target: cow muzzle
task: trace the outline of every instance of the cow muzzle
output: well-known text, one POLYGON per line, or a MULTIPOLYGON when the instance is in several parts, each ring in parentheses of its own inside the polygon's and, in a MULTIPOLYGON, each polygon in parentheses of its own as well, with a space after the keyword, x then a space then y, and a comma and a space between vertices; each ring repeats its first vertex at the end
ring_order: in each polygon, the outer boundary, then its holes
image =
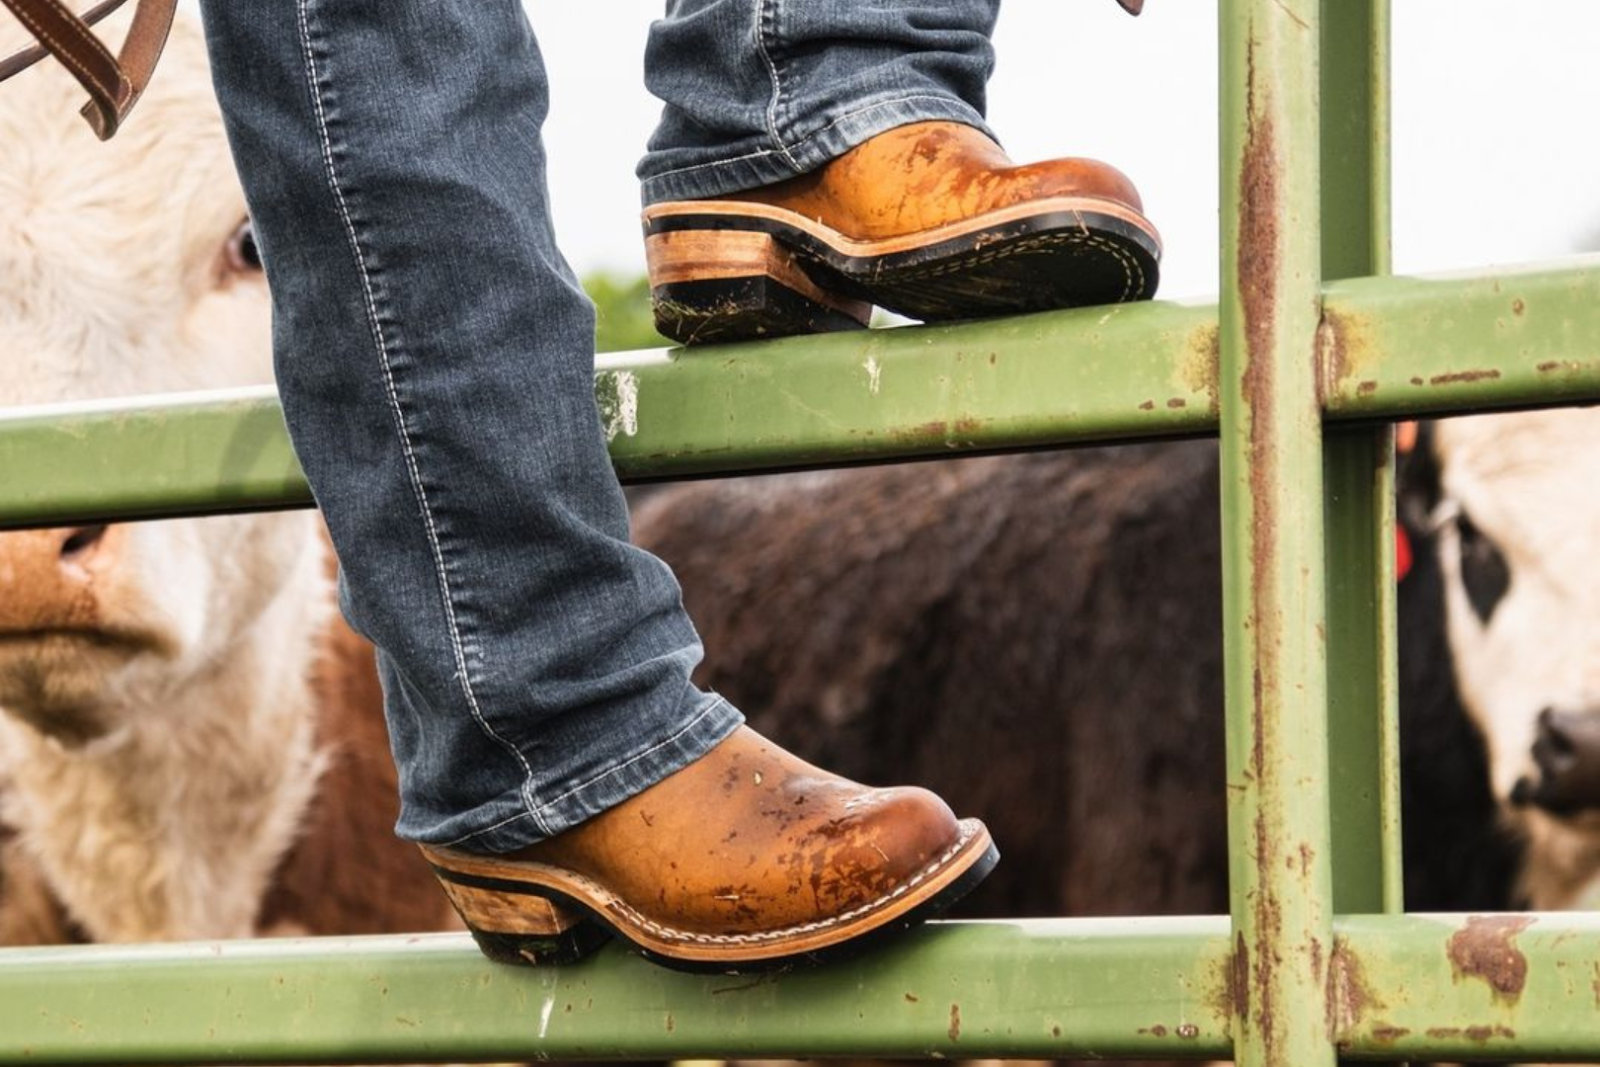
POLYGON ((47 632, 94 630, 101 622, 96 588, 102 585, 109 528, 103 525, 0 533, 0 635, 17 636, 47 632))
POLYGON ((1539 715, 1532 756, 1537 771, 1520 779, 1512 791, 1511 803, 1521 806, 1536 806, 1556 815, 1571 815, 1591 809, 1600 809, 1600 711, 1573 712, 1547 708, 1539 715))

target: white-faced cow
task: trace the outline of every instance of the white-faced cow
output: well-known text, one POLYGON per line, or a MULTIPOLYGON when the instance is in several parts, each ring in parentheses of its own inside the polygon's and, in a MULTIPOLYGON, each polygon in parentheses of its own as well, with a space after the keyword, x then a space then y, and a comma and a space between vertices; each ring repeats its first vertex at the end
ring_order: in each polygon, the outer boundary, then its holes
POLYGON ((1600 592, 1593 561, 1600 533, 1600 505, 1591 489, 1600 465, 1600 410, 1581 408, 1446 420, 1434 424, 1424 469, 1431 475, 1421 490, 1429 523, 1436 531, 1444 587, 1449 644, 1462 699, 1487 740, 1492 788, 1510 825, 1527 841, 1518 894, 1532 907, 1546 911, 1600 906, 1600 592))
MULTIPOLYGON (((271 931, 352 932, 436 928, 449 920, 421 858, 391 837, 395 793, 368 650, 336 620, 328 551, 316 515, 307 512, 0 533, 0 824, 0 936, 8 940, 217 938, 271 931), (374 883, 364 864, 390 872, 395 883, 376 901, 358 887, 374 883)), ((55 64, 44 64, 5 84, 0 96, 0 407, 269 382, 269 304, 210 86, 197 26, 178 25, 159 75, 131 122, 112 142, 101 145, 75 113, 79 89, 55 64)), ((12 19, 0 15, 0 50, 21 40, 12 19)))

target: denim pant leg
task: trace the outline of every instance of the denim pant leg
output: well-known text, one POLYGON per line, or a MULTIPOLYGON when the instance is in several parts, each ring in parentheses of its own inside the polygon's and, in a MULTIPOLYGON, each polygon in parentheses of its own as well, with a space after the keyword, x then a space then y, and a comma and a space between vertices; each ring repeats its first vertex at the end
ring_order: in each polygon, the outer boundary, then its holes
POLYGON ((432 0, 204 0, 204 13, 216 84, 273 292, 276 370, 291 437, 338 549, 343 606, 350 621, 380 647, 391 738, 402 780, 401 835, 419 841, 503 852, 559 831, 628 797, 701 755, 738 725, 739 713, 687 681, 702 652, 669 569, 628 542, 627 518, 593 398, 593 310, 556 248, 549 218, 540 127, 546 108, 544 67, 517 0, 442 4, 432 0))
POLYGON ((991 40, 1000 0, 668 0, 666 17, 652 25, 646 52, 646 85, 666 106, 638 170, 645 203, 713 196, 773 183, 818 168, 880 132, 918 121, 950 119, 985 130, 986 84, 995 63, 991 40))

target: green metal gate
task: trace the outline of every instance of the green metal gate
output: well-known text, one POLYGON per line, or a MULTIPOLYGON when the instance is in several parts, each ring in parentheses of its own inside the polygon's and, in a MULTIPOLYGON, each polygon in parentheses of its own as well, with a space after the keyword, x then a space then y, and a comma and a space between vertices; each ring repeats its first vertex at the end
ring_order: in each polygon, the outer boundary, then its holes
MULTIPOLYGON (((568 970, 510 969, 487 964, 463 936, 0 950, 0 1064, 374 1061, 703 1056, 1236 1057, 1241 1064, 1311 1066, 1343 1060, 1600 1058, 1600 915, 1427 916, 1403 914, 1400 887, 1390 420, 1421 414, 1600 400, 1600 260, 1448 281, 1389 278, 1388 273, 1388 0, 1222 0, 1223 296, 1216 307, 1161 304, 1091 309, 980 324, 816 337, 690 352, 640 353, 602 359, 596 385, 623 477, 658 477, 1201 433, 1222 436, 1232 915, 1189 919, 1063 920, 935 924, 859 961, 756 980, 674 974, 613 949, 568 970)), ((0 419, 0 525, 36 525, 309 505, 270 392, 10 412, 0 419)))

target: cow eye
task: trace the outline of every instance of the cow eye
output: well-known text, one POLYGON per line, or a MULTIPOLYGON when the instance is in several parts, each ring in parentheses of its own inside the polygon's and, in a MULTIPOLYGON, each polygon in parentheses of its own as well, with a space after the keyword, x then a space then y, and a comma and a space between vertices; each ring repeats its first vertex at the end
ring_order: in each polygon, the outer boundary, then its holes
POLYGON ((251 221, 247 218, 243 220, 228 239, 225 252, 227 264, 230 270, 236 273, 259 273, 263 265, 255 239, 251 221))
POLYGON ((1456 519, 1459 546, 1461 579, 1470 604, 1482 623, 1486 625, 1511 584, 1511 573, 1508 561, 1496 544, 1475 525, 1464 511, 1456 519))

